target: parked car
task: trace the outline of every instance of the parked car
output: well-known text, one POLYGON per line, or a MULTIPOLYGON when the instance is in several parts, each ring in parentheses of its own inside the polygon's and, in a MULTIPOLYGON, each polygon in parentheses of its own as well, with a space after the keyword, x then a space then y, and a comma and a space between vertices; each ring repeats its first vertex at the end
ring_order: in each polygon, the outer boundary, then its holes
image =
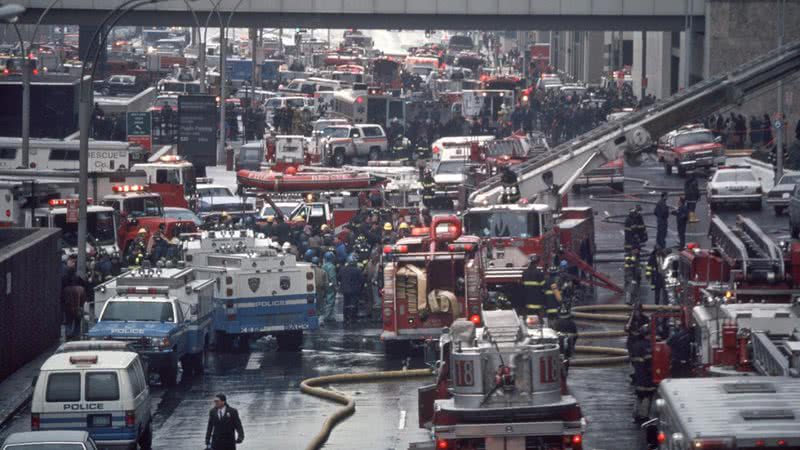
POLYGON ((339 126, 325 128, 330 133, 326 139, 324 149, 325 153, 324 158, 327 163, 336 167, 340 167, 355 158, 365 158, 369 160, 377 160, 388 150, 388 142, 386 134, 380 125, 368 124, 351 125, 339 126))
POLYGON ((214 184, 198 184, 196 190, 198 197, 198 209, 201 214, 211 212, 232 212, 253 211, 254 207, 252 203, 248 203, 243 199, 233 194, 226 186, 214 184))
POLYGON ((101 89, 101 93, 106 96, 115 96, 121 94, 135 94, 140 91, 140 87, 137 83, 136 77, 131 75, 113 75, 107 79, 101 89))
POLYGON ((192 221, 196 226, 200 227, 204 222, 201 218, 197 216, 194 212, 190 210, 185 208, 171 207, 164 207, 164 217, 169 219, 173 219, 183 221, 192 221))
POLYGON ((684 176, 687 171, 702 169, 713 169, 723 165, 726 159, 723 146, 719 137, 715 138, 711 131, 699 125, 687 125, 665 135, 658 141, 657 148, 658 161, 663 162, 666 175, 671 175, 674 169, 680 176, 684 176))
POLYGON ((763 192, 760 180, 754 174, 750 167, 722 167, 712 176, 707 186, 707 196, 709 204, 712 210, 722 205, 739 205, 746 204, 755 209, 761 209, 763 192))
POLYGON ((766 200, 767 204, 773 207, 776 215, 781 215, 789 205, 791 197, 795 187, 800 181, 800 174, 784 174, 767 194, 766 200))
POLYGON ((19 432, 11 434, 3 444, 2 450, 97 450, 97 447, 87 431, 57 430, 59 431, 45 431, 19 432))

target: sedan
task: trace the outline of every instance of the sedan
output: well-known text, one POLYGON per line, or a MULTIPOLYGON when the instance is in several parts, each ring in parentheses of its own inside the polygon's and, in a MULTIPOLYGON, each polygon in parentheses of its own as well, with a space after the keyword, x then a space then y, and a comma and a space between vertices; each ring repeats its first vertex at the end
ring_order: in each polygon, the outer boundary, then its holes
POLYGON ((206 184, 198 184, 196 189, 199 197, 199 212, 202 214, 212 212, 240 212, 253 211, 254 207, 252 203, 248 203, 243 199, 233 194, 230 189, 222 185, 206 184))
POLYGON ((164 217, 170 219, 174 219, 184 221, 190 221, 194 222, 197 227, 203 226, 203 220, 198 217, 194 212, 190 210, 185 208, 171 207, 164 207, 164 217))
POLYGON ((58 430, 48 431, 21 432, 13 433, 7 438, 2 447, 2 450, 97 450, 97 447, 87 431, 58 430))
POLYGON ((760 209, 762 205, 762 187, 760 182, 749 167, 721 167, 713 176, 709 182, 707 188, 709 205, 713 209, 724 204, 740 204, 745 203, 751 205, 755 209, 760 209))
POLYGON ((790 199, 795 187, 800 181, 800 174, 784 174, 767 194, 766 200, 767 204, 773 207, 776 215, 780 215, 789 207, 790 199))

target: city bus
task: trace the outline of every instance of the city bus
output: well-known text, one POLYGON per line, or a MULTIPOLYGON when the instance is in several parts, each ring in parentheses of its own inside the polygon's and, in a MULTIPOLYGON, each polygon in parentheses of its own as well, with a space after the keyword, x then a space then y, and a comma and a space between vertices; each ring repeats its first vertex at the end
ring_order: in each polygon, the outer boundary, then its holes
POLYGON ((384 94, 374 89, 367 91, 357 91, 347 90, 339 91, 334 94, 332 112, 335 117, 344 118, 355 124, 371 123, 380 125, 386 128, 392 118, 397 118, 401 123, 405 123, 405 103, 402 98, 384 94))

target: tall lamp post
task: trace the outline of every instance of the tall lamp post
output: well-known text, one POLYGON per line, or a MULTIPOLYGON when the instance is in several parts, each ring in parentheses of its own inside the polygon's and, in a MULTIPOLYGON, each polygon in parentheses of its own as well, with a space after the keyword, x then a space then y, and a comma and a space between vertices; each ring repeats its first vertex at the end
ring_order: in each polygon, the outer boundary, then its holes
POLYGON ((127 0, 110 12, 106 16, 100 23, 89 44, 82 66, 81 73, 79 99, 79 128, 80 132, 79 173, 79 196, 77 258, 77 274, 86 276, 87 217, 89 136, 93 99, 93 82, 100 53, 106 46, 108 35, 121 18, 131 11, 144 5, 157 3, 164 0, 127 0), (95 53, 91 54, 94 46, 95 53))
POLYGON ((230 24, 233 15, 240 5, 242 4, 243 0, 239 0, 234 7, 229 13, 225 24, 220 23, 220 50, 219 54, 220 62, 220 128, 220 139, 218 140, 217 153, 218 162, 222 159, 224 160, 226 136, 226 129, 225 125, 226 119, 226 101, 227 91, 226 84, 227 58, 226 54, 227 46, 227 40, 225 34, 230 24))

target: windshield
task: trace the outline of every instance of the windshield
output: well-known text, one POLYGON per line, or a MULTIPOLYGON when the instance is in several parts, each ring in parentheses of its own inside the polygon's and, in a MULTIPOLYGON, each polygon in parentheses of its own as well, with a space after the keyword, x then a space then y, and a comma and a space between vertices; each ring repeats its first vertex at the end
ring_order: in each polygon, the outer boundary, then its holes
POLYGON ((502 212, 492 212, 470 213, 465 216, 465 229, 467 233, 476 235, 482 237, 518 237, 525 238, 539 236, 539 219, 537 213, 520 211, 518 212, 504 211, 502 212))
POLYGON ((216 187, 214 188, 206 188, 198 189, 198 192, 201 197, 215 197, 230 196, 234 196, 227 188, 221 187, 216 187))
MULTIPOLYGON (((87 230, 90 244, 95 241, 99 245, 113 245, 116 241, 114 220, 112 212, 104 211, 87 213, 87 230)), ((53 223, 56 228, 60 228, 62 232, 61 238, 64 244, 68 247, 77 247, 77 223, 67 223, 66 218, 66 213, 62 214, 55 214, 53 217, 53 223)))
POLYGON ((680 147, 689 145, 704 144, 711 143, 715 140, 711 132, 705 131, 679 135, 675 139, 675 146, 680 147))
POLYGON ((166 218, 174 219, 184 221, 191 221, 199 226, 203 224, 203 222, 195 213, 190 210, 186 209, 167 209, 164 214, 166 218))
POLYGON ((150 197, 143 197, 129 198, 124 200, 124 211, 131 217, 159 217, 163 215, 162 205, 160 196, 154 196, 150 197))
POLYGON ((413 74, 419 75, 424 77, 425 76, 429 75, 433 70, 433 68, 429 67, 420 66, 416 66, 410 69, 413 74))
POLYGON ((191 94, 199 94, 200 92, 200 85, 198 84, 193 83, 189 84, 186 84, 186 93, 191 94))
POLYGON ((341 138, 345 138, 349 136, 349 128, 343 127, 330 127, 323 129, 322 134, 324 137, 341 138))
POLYGON ((797 184, 800 179, 800 175, 784 175, 780 180, 778 184, 788 184, 792 185, 797 184))
POLYGON ((162 91, 173 92, 184 92, 184 89, 189 87, 183 83, 175 82, 168 82, 162 84, 162 91))
POLYGON ((305 100, 303 99, 287 99, 285 104, 289 107, 294 108, 303 108, 305 105, 305 100))
POLYGON ((131 301, 112 301, 108 302, 99 320, 102 321, 135 321, 158 322, 174 322, 174 316, 171 302, 131 301))
POLYGON ((751 171, 735 170, 733 171, 722 171, 718 172, 715 181, 718 182, 752 182, 756 181, 754 176, 751 171))
POLYGON ((463 174, 465 170, 466 166, 465 162, 461 161, 441 161, 437 166, 435 172, 437 174, 463 174))

